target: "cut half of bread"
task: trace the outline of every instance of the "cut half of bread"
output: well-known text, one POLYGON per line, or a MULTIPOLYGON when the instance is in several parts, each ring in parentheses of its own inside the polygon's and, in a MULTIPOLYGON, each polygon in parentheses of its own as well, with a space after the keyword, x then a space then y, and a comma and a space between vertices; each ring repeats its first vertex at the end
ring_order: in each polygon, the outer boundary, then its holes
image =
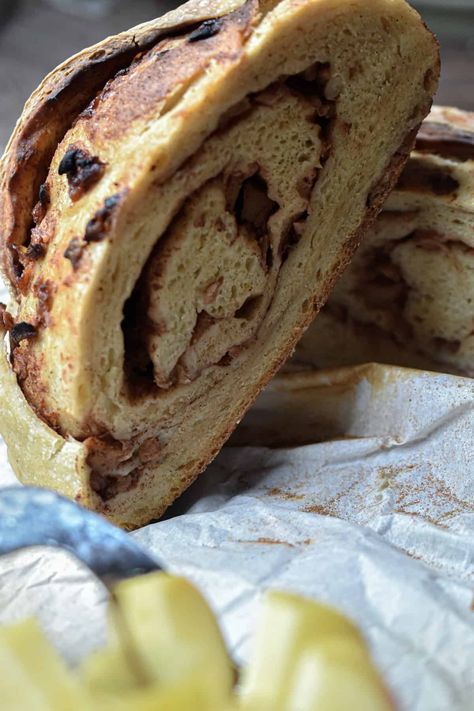
POLYGON ((321 305, 398 176, 429 106, 438 78, 438 45, 415 11, 401 0, 293 0, 202 3, 193 1, 165 17, 109 39, 69 60, 46 79, 28 102, 4 157, 1 200, 3 262, 14 297, 2 317, 11 349, 1 365, 2 414, 0 423, 13 467, 22 481, 53 487, 130 529, 160 515, 215 455, 255 397, 287 357, 321 305))
POLYGON ((355 364, 373 361, 438 371, 474 376, 474 114, 451 108, 435 107, 418 133, 416 145, 396 187, 387 201, 375 225, 366 236, 362 245, 316 322, 306 333, 296 351, 294 363, 324 367, 355 364))

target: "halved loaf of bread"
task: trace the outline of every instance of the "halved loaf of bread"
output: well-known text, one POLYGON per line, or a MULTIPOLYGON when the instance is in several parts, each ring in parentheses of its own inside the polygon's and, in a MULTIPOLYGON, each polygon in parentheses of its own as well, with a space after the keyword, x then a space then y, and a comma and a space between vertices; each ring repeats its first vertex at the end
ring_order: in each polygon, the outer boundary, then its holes
POLYGON ((14 299, 2 318, 9 333, 10 353, 1 363, 2 412, 0 428, 8 444, 11 462, 22 481, 53 487, 126 527, 138 526, 161 514, 211 460, 263 386, 285 360, 327 295, 399 174, 430 103, 438 78, 437 44, 416 13, 402 0, 311 0, 272 2, 192 2, 159 20, 107 40, 71 59, 50 75, 29 100, 4 157, 1 197, 3 261, 14 299))
POLYGON ((374 361, 474 376, 474 114, 450 108, 435 107, 418 133, 416 145, 396 187, 387 201, 381 214, 315 323, 306 333, 296 351, 294 362, 323 368, 374 361))

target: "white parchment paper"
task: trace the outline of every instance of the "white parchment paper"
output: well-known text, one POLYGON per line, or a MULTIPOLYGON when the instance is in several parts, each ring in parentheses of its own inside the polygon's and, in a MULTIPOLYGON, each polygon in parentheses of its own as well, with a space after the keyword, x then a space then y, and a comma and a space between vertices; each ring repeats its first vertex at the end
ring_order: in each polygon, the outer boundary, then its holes
MULTIPOLYGON (((186 575, 200 587, 220 617, 236 660, 246 660, 262 596, 268 588, 293 590, 337 606, 361 626, 375 658, 402 709, 412 711, 474 710, 474 443, 474 380, 380 366, 362 366, 317 374, 291 374, 275 381, 259 400, 229 445, 171 512, 171 517, 132 534, 170 569, 186 575)), ((67 554, 38 548, 0 560, 0 623, 7 623, 36 613, 53 642, 72 663, 105 640, 105 596, 101 586, 67 554)), ((7 462, 5 447, 0 443, 0 487, 16 482, 7 462)))

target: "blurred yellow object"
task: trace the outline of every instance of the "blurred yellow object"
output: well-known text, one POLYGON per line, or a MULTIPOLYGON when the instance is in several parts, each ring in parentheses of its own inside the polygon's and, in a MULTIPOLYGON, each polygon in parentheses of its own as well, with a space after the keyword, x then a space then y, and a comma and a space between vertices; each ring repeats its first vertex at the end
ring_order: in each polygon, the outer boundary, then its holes
POLYGON ((267 596, 256 635, 253 658, 243 674, 241 695, 233 693, 234 669, 215 618, 200 593, 186 580, 163 573, 153 573, 122 582, 116 587, 109 614, 109 642, 106 648, 90 655, 83 663, 78 674, 69 671, 45 638, 36 622, 28 621, 0 631, 0 711, 348 711, 393 711, 393 706, 358 630, 349 620, 331 608, 290 594, 272 593, 267 596))
POLYGON ((216 619, 200 592, 185 579, 159 572, 121 582, 115 589, 115 597, 118 604, 110 606, 111 631, 117 643, 124 639, 124 633, 129 636, 131 654, 133 650, 137 656, 137 672, 142 671, 144 682, 157 682, 166 685, 176 683, 191 673, 198 675, 207 680, 209 687, 219 700, 230 693, 234 680, 233 665, 228 654, 216 619))
POLYGON ((5 711, 89 711, 91 707, 86 693, 73 673, 69 671, 57 653, 49 643, 35 620, 29 619, 13 626, 0 629, 0 708, 5 711))
POLYGON ((393 705, 366 651, 351 640, 328 641, 328 642, 303 650, 294 669, 282 710, 316 711, 393 711, 393 705))
POLYGON ((226 706, 228 699, 230 702, 230 692, 227 698, 217 701, 198 677, 193 676, 181 680, 179 684, 169 687, 164 687, 159 684, 154 684, 141 688, 130 689, 125 692, 105 695, 94 695, 93 711, 227 711, 226 706))
POLYGON ((362 637, 356 627, 346 618, 330 607, 290 594, 273 592, 267 595, 261 620, 256 631, 253 655, 243 677, 242 694, 253 710, 266 711, 348 711, 391 711, 393 707, 369 655, 362 637))
POLYGON ((244 695, 274 698, 278 690, 275 685, 275 680, 282 694, 287 687, 302 650, 316 643, 321 644, 326 638, 341 637, 345 639, 354 639, 358 645, 363 646, 363 639, 356 627, 345 617, 331 608, 300 597, 296 595, 271 591, 266 597, 254 642, 254 653, 243 680, 244 695))
POLYGON ((100 694, 120 694, 125 691, 135 688, 140 683, 134 670, 133 664, 130 664, 122 647, 117 644, 116 646, 98 650, 85 658, 81 666, 80 671, 81 676, 84 683, 91 693, 100 694))

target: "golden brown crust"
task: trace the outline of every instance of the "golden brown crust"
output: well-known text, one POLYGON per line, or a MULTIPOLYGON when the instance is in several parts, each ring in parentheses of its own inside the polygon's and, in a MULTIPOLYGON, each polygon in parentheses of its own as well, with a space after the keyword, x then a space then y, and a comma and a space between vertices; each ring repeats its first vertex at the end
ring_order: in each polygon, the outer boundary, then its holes
POLYGON ((11 251, 11 246, 25 244, 31 225, 31 215, 56 147, 76 118, 87 106, 113 75, 130 65, 136 55, 145 52, 156 44, 159 38, 169 34, 174 34, 208 19, 222 16, 242 4, 243 0, 206 3, 201 0, 191 0, 174 12, 102 41, 72 57, 48 75, 26 104, 21 119, 12 136, 2 159, 0 191, 0 246, 4 271, 15 293, 18 279, 14 266, 15 253, 11 251))

